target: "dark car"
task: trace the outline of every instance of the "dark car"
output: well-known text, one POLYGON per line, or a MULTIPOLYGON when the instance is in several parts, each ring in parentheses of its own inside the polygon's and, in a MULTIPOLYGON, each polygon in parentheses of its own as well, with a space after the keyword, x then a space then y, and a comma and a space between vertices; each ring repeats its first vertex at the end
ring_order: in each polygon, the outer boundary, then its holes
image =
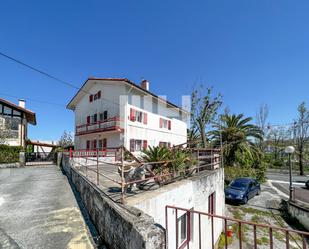
POLYGON ((255 179, 249 178, 238 178, 234 180, 233 180, 225 190, 225 195, 226 201, 231 202, 246 204, 248 200, 261 193, 261 191, 260 184, 255 179))
POLYGON ((305 184, 307 189, 309 189, 309 180, 307 180, 305 184))

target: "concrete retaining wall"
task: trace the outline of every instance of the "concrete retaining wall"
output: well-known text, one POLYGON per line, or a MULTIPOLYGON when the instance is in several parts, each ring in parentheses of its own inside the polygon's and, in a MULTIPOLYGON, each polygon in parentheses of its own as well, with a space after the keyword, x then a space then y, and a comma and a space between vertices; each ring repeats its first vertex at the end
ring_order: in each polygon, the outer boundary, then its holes
POLYGON ((309 230, 309 207, 301 204, 297 204, 292 202, 289 202, 288 205, 288 209, 290 214, 295 218, 308 230, 309 230))
POLYGON ((70 167, 69 157, 64 157, 62 161, 62 167, 80 194, 85 206, 86 207, 91 218, 105 244, 111 249, 157 249, 165 248, 165 237, 164 230, 156 225, 152 217, 144 213, 136 208, 124 205, 124 206, 115 203, 108 198, 95 186, 84 177, 78 173, 75 169, 70 167))

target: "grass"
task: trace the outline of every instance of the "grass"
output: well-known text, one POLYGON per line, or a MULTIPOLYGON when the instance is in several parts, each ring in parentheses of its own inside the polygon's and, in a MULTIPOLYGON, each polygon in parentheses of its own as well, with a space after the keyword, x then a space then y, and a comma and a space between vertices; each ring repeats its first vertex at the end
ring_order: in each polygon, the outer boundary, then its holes
MULTIPOLYGON (((218 247, 218 249, 222 249, 225 248, 225 234, 223 233, 222 232, 219 238, 218 247)), ((231 245, 233 241, 232 237, 227 237, 227 245, 231 245)))

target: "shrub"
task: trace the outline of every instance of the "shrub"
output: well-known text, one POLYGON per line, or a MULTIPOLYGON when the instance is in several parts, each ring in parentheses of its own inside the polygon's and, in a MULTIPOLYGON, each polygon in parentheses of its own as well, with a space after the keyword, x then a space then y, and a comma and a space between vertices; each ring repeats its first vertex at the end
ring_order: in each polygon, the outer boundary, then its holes
POLYGON ((229 166, 231 167, 226 167, 224 168, 225 178, 225 183, 228 184, 233 180, 236 178, 243 177, 250 177, 254 178, 256 177, 256 173, 255 169, 249 167, 229 166))
POLYGON ((23 148, 19 146, 12 146, 4 145, 0 145, 0 163, 11 163, 18 162, 19 160, 19 152, 22 151, 23 148))

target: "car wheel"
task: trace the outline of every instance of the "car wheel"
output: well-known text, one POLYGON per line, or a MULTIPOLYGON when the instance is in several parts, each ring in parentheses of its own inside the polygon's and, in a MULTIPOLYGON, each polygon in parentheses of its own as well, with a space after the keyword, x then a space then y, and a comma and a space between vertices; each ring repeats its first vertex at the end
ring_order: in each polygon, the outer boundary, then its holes
POLYGON ((260 195, 261 193, 261 189, 259 189, 258 188, 257 195, 260 195))

